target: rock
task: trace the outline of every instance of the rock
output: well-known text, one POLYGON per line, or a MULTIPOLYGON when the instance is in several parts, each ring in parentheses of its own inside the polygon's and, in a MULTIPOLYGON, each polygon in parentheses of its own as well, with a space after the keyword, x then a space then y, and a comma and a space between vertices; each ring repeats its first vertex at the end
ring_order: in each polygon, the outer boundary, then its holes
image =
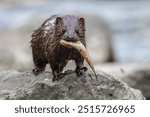
POLYGON ((119 65, 121 64, 108 64, 102 65, 96 68, 99 69, 99 68, 105 71, 110 73, 118 79, 122 81, 127 83, 129 86, 140 90, 143 94, 146 99, 150 100, 150 63, 149 62, 138 64, 137 63, 131 64, 125 64, 119 65))
POLYGON ((141 70, 136 70, 133 72, 126 75, 122 77, 122 80, 131 86, 131 87, 141 90, 143 94, 147 100, 150 100, 150 69, 139 69, 141 70))
POLYGON ((138 90, 131 88, 126 84, 122 82, 117 80, 112 76, 105 73, 101 71, 98 72, 98 77, 97 81, 96 79, 93 75, 88 72, 83 76, 82 77, 78 77, 73 73, 68 72, 69 74, 59 81, 53 83, 52 80, 52 74, 49 72, 44 72, 38 76, 34 76, 31 72, 21 72, 15 71, 9 70, 11 71, 1 71, 0 74, 0 99, 25 99, 23 100, 32 99, 56 99, 54 100, 63 99, 67 100, 70 99, 76 99, 80 100, 84 99, 91 100, 95 99, 98 100, 112 100, 116 99, 137 100, 137 99, 141 100, 145 99, 141 92, 138 90))

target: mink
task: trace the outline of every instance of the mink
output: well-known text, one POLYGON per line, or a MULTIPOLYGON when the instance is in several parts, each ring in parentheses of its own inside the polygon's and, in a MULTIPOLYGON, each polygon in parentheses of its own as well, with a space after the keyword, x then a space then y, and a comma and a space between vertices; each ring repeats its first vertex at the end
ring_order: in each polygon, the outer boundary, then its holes
POLYGON ((85 31, 85 20, 83 17, 79 17, 72 15, 65 15, 63 16, 53 15, 45 21, 44 22, 38 29, 33 32, 32 37, 31 44, 33 59, 34 64, 35 68, 33 70, 33 74, 37 75, 43 71, 44 71, 47 64, 51 64, 50 65, 53 75, 53 81, 57 81, 64 77, 67 74, 63 73, 63 68, 65 67, 69 60, 74 60, 76 65, 76 67, 75 71, 78 77, 79 76, 80 76, 84 74, 84 73, 87 69, 84 65, 84 60, 82 56, 80 55, 78 51, 72 48, 67 48, 59 44, 60 40, 64 39, 64 40, 73 42, 80 41, 86 48, 85 31))

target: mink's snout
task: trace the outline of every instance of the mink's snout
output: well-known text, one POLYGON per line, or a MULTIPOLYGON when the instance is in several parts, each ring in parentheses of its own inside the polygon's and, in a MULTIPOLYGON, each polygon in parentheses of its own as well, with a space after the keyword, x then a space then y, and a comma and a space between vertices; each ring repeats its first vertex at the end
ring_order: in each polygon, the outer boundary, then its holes
POLYGON ((74 36, 71 35, 67 36, 64 40, 68 41, 69 42, 77 42, 79 40, 74 36))

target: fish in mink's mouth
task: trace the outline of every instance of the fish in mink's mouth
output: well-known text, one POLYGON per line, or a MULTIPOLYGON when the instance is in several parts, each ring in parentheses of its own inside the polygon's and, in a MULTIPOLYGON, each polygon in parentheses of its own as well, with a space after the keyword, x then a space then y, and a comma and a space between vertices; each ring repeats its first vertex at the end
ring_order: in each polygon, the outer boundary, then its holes
POLYGON ((85 59, 88 64, 93 72, 97 80, 97 76, 95 68, 93 63, 91 59, 85 46, 79 41, 74 42, 70 41, 72 42, 68 41, 62 39, 60 42, 60 44, 67 48, 73 48, 79 52, 81 56, 85 59))

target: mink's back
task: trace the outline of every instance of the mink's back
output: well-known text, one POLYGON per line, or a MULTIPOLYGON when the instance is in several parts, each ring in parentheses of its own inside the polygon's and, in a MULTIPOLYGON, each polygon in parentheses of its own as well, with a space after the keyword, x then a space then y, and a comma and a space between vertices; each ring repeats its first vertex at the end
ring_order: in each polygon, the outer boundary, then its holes
POLYGON ((41 60, 41 62, 45 61, 48 62, 47 57, 47 48, 48 44, 52 39, 52 35, 54 30, 54 26, 55 20, 57 16, 55 15, 52 16, 45 21, 40 27, 33 32, 32 36, 31 45, 32 49, 33 59, 35 63, 39 63, 41 60))

